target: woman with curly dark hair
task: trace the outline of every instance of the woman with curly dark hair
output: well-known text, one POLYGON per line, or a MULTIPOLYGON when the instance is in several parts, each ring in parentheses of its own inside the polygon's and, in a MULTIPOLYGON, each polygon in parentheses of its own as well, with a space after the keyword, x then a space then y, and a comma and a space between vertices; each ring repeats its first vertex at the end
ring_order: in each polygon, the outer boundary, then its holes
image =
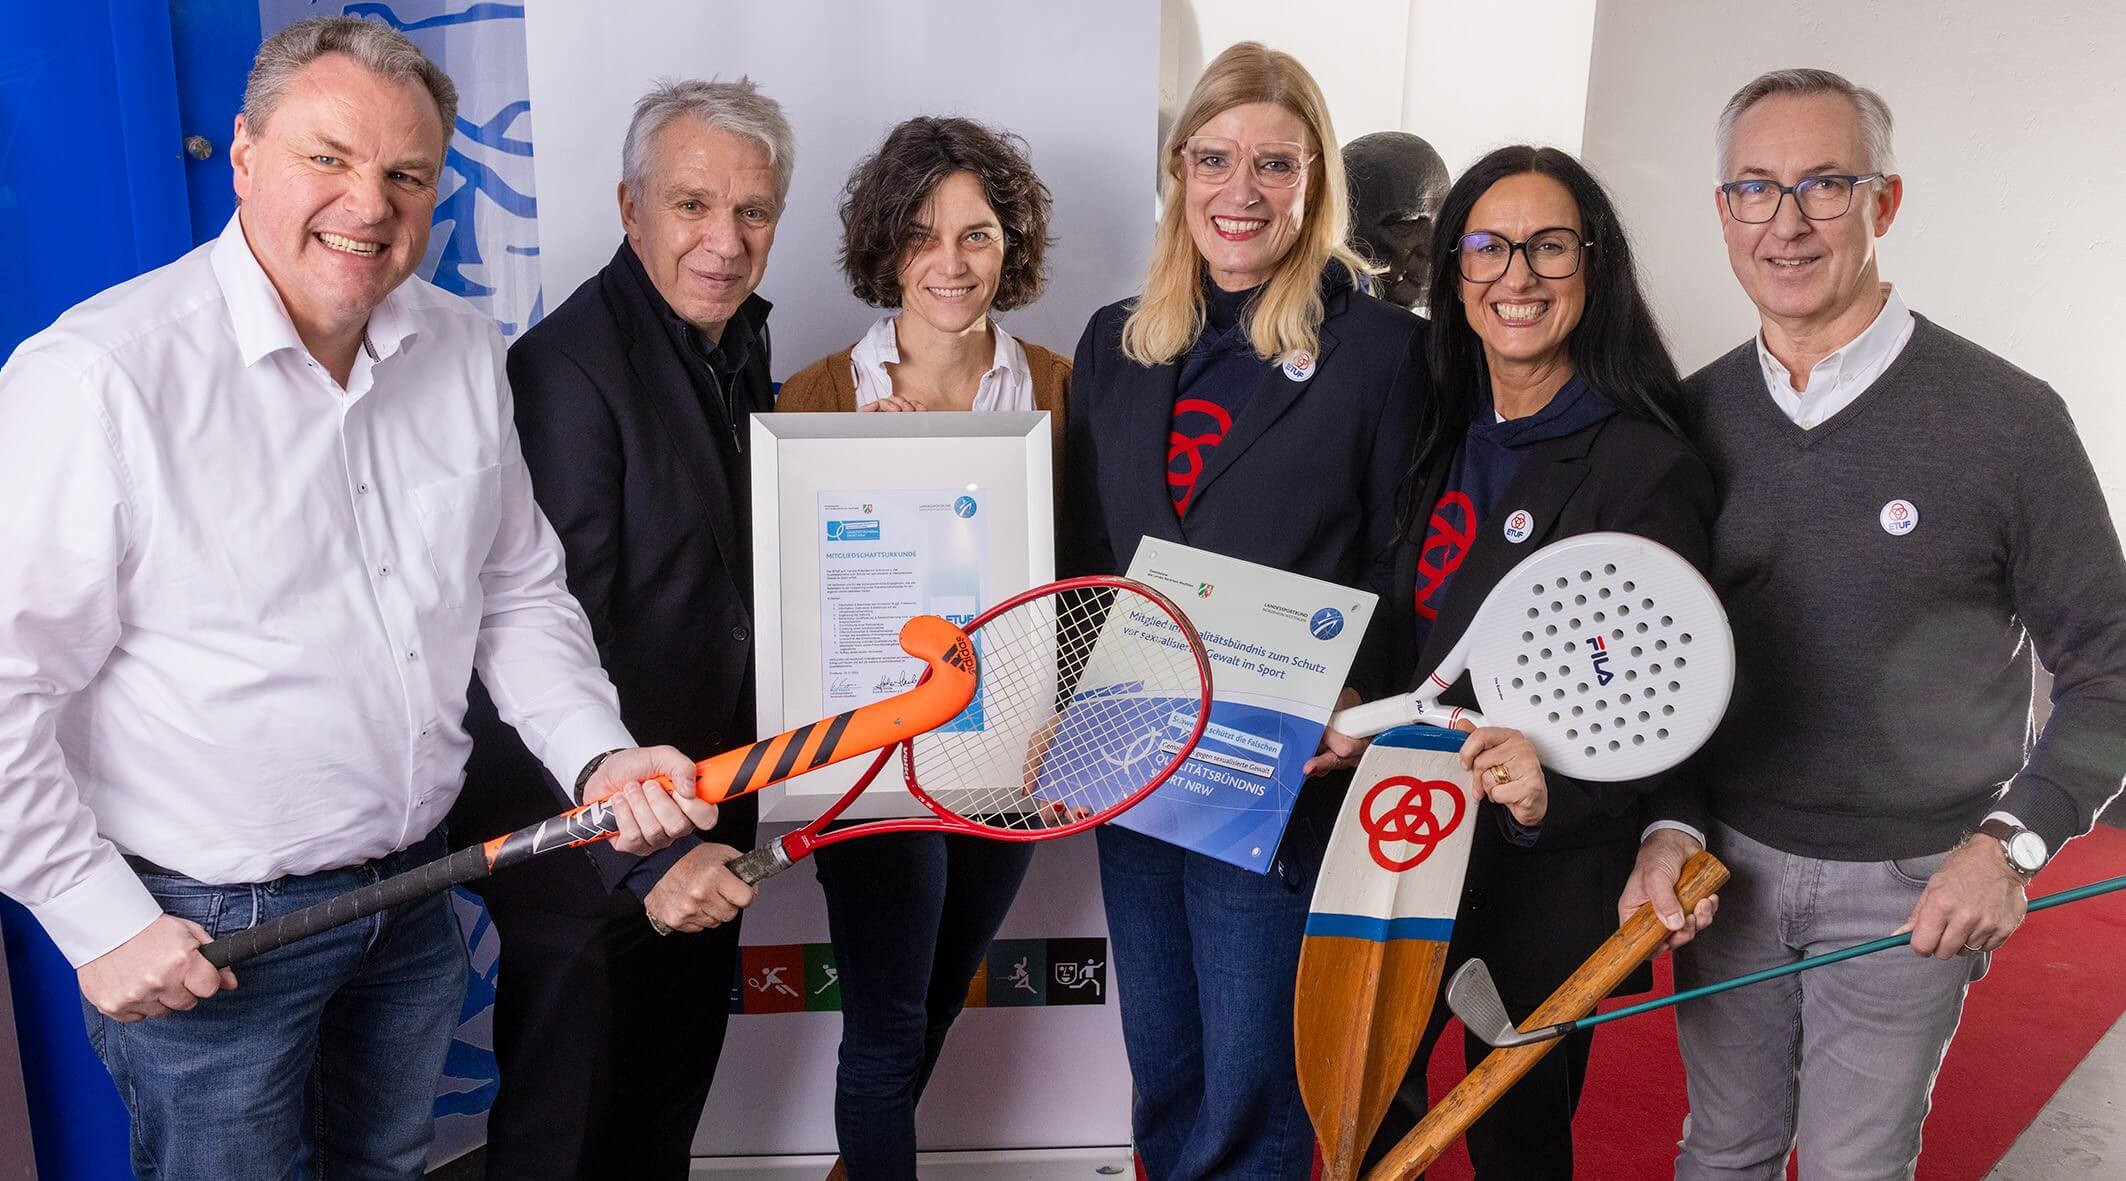
MULTIPOLYGON (((844 193, 842 266, 857 297, 888 311, 856 345, 812 364, 783 383, 777 411, 1046 410, 1060 444, 1071 369, 1070 361, 1009 336, 990 314, 1030 303, 1040 294, 1051 201, 1017 137, 959 118, 920 117, 895 126, 876 153, 856 166, 844 193)), ((899 834, 822 848, 814 854, 836 956, 843 1020, 835 1103, 836 1132, 847 1177, 857 1180, 916 1178, 915 1107, 970 983, 1027 870, 1032 845, 939 834, 899 834)))
POLYGON ((1034 173, 1020 137, 959 118, 918 117, 894 127, 876 153, 858 164, 849 178, 841 208, 844 232, 841 262, 853 294, 872 306, 890 309, 853 348, 820 359, 783 383, 778 411, 1044 410, 1050 412, 1060 441, 1071 363, 1054 352, 1014 339, 990 315, 1027 305, 1042 291, 1051 201, 1047 190, 1034 173))

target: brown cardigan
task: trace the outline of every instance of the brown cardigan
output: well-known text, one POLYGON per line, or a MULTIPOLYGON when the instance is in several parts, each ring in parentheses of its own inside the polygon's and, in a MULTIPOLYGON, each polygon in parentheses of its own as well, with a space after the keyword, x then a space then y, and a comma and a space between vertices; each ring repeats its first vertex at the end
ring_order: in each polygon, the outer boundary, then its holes
MULTIPOLYGON (((852 367, 853 345, 805 367, 782 383, 775 406, 777 412, 855 411, 855 385, 852 367)), ((1070 360, 1035 344, 1020 339, 1031 371, 1035 409, 1051 414, 1054 478, 1060 487, 1063 470, 1063 444, 1072 365, 1070 360)))

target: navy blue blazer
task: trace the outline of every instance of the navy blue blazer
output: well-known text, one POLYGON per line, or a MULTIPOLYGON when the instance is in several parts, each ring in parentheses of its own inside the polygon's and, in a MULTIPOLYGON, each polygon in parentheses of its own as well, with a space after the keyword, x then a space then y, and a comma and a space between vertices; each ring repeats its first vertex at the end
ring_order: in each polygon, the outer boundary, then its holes
MULTIPOLYGON (((1407 598, 1395 601, 1397 513, 1414 444, 1416 410, 1427 389, 1422 319, 1334 280, 1345 272, 1332 264, 1317 358, 1311 372, 1296 381, 1275 361, 1262 361, 1256 387, 1199 476, 1186 519, 1176 519, 1166 473, 1179 363, 1143 366, 1122 355, 1120 339, 1130 300, 1096 311, 1076 350, 1065 446, 1065 498, 1058 508, 1058 567, 1066 575, 1123 573, 1143 537, 1155 537, 1375 593, 1382 596, 1349 679, 1367 700, 1392 689, 1392 636, 1408 633, 1383 617, 1412 609, 1407 598)), ((1314 837, 1324 836, 1338 792, 1303 792, 1292 830, 1307 828, 1302 816, 1328 809, 1314 837)))

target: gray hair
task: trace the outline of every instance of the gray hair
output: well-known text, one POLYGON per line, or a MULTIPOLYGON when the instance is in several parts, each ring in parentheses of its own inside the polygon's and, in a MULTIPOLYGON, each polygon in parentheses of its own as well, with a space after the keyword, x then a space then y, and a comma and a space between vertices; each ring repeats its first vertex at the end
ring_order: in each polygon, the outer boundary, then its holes
POLYGON ((1722 110, 1716 126, 1716 168, 1726 170, 1735 124, 1747 109, 1766 99, 1778 95, 1836 94, 1850 101, 1859 117, 1869 159, 1864 167, 1887 174, 1895 171, 1892 137, 1893 119, 1888 105, 1876 91, 1855 84, 1833 71, 1810 68, 1777 70, 1760 75, 1737 91, 1722 110))
POLYGON ((446 144, 453 133, 458 103, 457 89, 447 74, 400 32, 386 24, 357 17, 313 17, 286 27, 261 43, 246 85, 242 111, 247 127, 254 133, 261 132, 295 76, 316 59, 331 53, 345 54, 374 74, 396 82, 418 82, 426 89, 439 111, 446 144))
POLYGON ((657 133, 682 116, 696 117, 710 126, 758 141, 764 146, 775 174, 778 205, 787 197, 795 162, 794 135, 779 103, 761 93, 752 79, 742 76, 735 82, 661 79, 638 101, 622 147, 622 180, 631 191, 640 192, 648 179, 650 146, 657 133))

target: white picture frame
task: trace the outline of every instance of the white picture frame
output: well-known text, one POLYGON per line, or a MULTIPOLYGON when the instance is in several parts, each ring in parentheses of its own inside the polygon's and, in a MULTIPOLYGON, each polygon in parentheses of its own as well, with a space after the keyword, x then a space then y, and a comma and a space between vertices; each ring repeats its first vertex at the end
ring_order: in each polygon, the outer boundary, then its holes
MULTIPOLYGON (((977 611, 1054 577, 1054 469, 1050 416, 1046 411, 979 413, 772 413, 751 415, 756 714, 761 738, 834 715, 848 706, 829 703, 822 657, 828 628, 822 584, 822 498, 954 489, 979 496, 986 523, 977 611)), ((853 785, 874 757, 866 755, 791 778, 759 793, 762 824, 794 824, 812 820, 853 785)), ((850 820, 919 815, 922 809, 903 787, 898 767, 891 767, 842 816, 850 820)))

